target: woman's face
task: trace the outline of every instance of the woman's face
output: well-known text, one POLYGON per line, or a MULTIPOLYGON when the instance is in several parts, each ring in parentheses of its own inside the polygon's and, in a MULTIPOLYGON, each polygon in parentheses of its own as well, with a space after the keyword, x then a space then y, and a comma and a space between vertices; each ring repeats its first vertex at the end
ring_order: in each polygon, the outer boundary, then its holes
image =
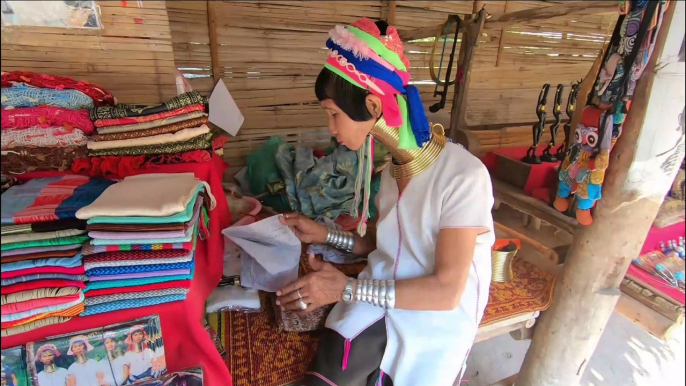
POLYGON ((81 342, 77 342, 79 343, 74 343, 72 347, 72 351, 75 355, 79 355, 84 353, 85 349, 85 344, 81 342))
POLYGON ((110 338, 107 338, 104 343, 105 347, 107 351, 114 351, 116 347, 116 343, 114 339, 110 338))
POLYGON ((53 351, 49 350, 46 350, 41 353, 40 358, 41 363, 45 365, 49 365, 54 363, 54 361, 55 355, 53 351))
POLYGON ((132 334, 132 338, 133 342, 138 343, 139 343, 142 341, 143 337, 143 333, 140 331, 136 331, 132 334))
POLYGON ((338 143, 350 149, 355 151, 361 148, 365 142, 367 136, 372 129, 375 123, 374 119, 367 121, 359 122, 353 120, 337 106, 332 99, 322 100, 321 105, 328 115, 328 128, 331 135, 335 137, 338 143))

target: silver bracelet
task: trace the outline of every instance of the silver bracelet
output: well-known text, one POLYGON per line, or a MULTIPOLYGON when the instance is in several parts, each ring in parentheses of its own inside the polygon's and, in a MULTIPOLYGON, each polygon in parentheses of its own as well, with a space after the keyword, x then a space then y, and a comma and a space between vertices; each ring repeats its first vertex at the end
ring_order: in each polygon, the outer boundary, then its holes
POLYGON ((395 280, 374 280, 358 279, 356 282, 355 301, 358 302, 366 303, 381 307, 385 309, 393 309, 395 305, 395 280))
POLYGON ((375 307, 381 305, 379 297, 379 281, 377 280, 373 280, 373 283, 372 288, 373 286, 372 295, 372 303, 375 307))
POLYGON ((325 244, 332 247, 343 251, 349 253, 353 252, 355 241, 354 234, 351 232, 343 231, 332 229, 328 229, 328 232, 325 244))

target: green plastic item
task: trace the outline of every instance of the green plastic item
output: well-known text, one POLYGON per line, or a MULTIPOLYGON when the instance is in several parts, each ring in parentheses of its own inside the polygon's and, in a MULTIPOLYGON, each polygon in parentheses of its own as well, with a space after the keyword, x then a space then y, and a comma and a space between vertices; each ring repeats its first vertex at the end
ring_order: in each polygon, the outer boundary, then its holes
POLYGON ((269 206, 278 212, 287 212, 291 210, 286 199, 283 195, 276 196, 269 194, 267 184, 283 180, 275 162, 275 156, 278 146, 286 142, 277 136, 272 136, 263 146, 246 157, 247 169, 246 178, 249 183, 251 192, 258 196, 264 195, 260 199, 265 205, 269 206))

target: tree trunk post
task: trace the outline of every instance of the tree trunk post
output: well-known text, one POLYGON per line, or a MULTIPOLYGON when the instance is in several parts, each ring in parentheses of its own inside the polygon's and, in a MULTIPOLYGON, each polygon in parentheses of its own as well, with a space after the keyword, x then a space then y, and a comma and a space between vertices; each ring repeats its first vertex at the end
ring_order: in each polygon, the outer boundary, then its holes
POLYGON ((578 227, 568 253, 562 276, 556 287, 551 307, 540 319, 517 380, 517 385, 532 386, 570 386, 578 384, 621 294, 619 287, 630 263, 638 254, 671 182, 666 181, 674 177, 683 157, 684 64, 676 61, 684 37, 684 2, 672 1, 664 16, 652 56, 637 86, 623 132, 611 154, 611 160, 603 186, 603 197, 596 205, 593 224, 586 227, 578 227))

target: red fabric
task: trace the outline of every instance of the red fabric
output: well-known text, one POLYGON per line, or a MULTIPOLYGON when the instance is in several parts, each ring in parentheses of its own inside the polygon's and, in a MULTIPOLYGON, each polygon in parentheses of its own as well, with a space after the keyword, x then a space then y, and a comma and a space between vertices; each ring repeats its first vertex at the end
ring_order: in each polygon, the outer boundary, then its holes
POLYGON ((84 283, 80 281, 76 281, 59 279, 43 279, 41 280, 37 280, 26 282, 21 282, 6 286, 2 286, 1 291, 2 294, 8 294, 37 289, 40 288, 50 288, 73 287, 77 287, 84 290, 86 287, 84 283))
POLYGON ((95 121, 95 127, 101 127, 125 125, 147 122, 171 117, 198 111, 204 111, 205 109, 204 104, 199 103, 160 113, 136 117, 128 117, 108 119, 100 119, 95 121))
POLYGON ((21 312, 43 307, 63 304, 78 300, 81 294, 77 293, 76 294, 57 297, 51 297, 36 299, 15 303, 11 303, 0 306, 1 311, 3 315, 13 313, 21 312))
POLYGON ((190 253, 185 250, 175 250, 170 250, 139 251, 126 251, 116 252, 98 253, 84 257, 84 262, 90 263, 112 261, 136 260, 182 257, 187 255, 190 253))
POLYGON ((92 157, 76 159, 71 168, 73 173, 94 177, 101 177, 111 179, 122 179, 126 176, 139 173, 151 165, 161 165, 199 162, 207 162, 211 160, 212 156, 210 152, 206 150, 195 150, 177 154, 148 156, 146 161, 146 156, 114 156, 92 157))
POLYGON ((641 251, 641 255, 659 249, 661 241, 667 244, 668 240, 677 240, 681 237, 686 237, 686 230, 684 221, 662 228, 652 226, 647 236, 641 251))
MULTIPOLYGON (((545 162, 537 165, 530 165, 531 167, 527 182, 524 188, 524 193, 531 196, 536 189, 553 187, 557 182, 557 168, 560 162, 554 163, 549 163, 545 162)), ((512 147, 510 148, 501 148, 493 149, 484 155, 482 161, 492 175, 497 167, 498 156, 506 157, 521 162, 521 160, 526 154, 528 147, 512 147)), ((542 145, 537 148, 536 154, 541 155, 547 145, 542 145)))
POLYGON ((81 266, 69 268, 57 266, 49 266, 35 267, 29 268, 13 271, 3 272, 0 274, 0 278, 4 279, 17 277, 27 275, 45 273, 65 274, 76 275, 80 275, 85 273, 84 266, 81 266))
POLYGON ((137 286, 128 287, 108 288, 89 290, 84 293, 85 297, 92 297, 101 296, 124 293, 167 289, 172 288, 190 288, 191 284, 191 280, 183 280, 179 281, 173 281, 160 283, 156 283, 137 286))
POLYGON ((116 102, 112 94, 101 87, 85 81, 77 81, 69 77, 57 76, 37 73, 26 71, 14 71, 1 74, 1 83, 3 88, 10 87, 15 84, 24 84, 40 88, 48 88, 60 90, 65 89, 71 89, 80 91, 90 97, 93 101, 95 106, 108 105, 114 105, 116 102))
POLYGON ((660 295, 668 297, 683 305, 686 305, 686 294, 673 287, 670 286, 665 283, 651 274, 631 263, 626 275, 627 278, 648 284, 655 289, 660 291, 660 295))
POLYGON ((81 130, 87 135, 93 134, 94 126, 90 119, 88 110, 74 110, 51 106, 41 106, 38 107, 6 109, 2 109, 1 114, 1 123, 0 127, 3 129, 23 129, 36 126, 43 127, 55 127, 76 128, 81 130))
MULTIPOLYGON (((223 238, 220 232, 231 223, 231 217, 226 200, 217 199, 217 207, 210 212, 210 225, 211 237, 204 241, 198 239, 195 257, 195 273, 186 300, 167 304, 119 311, 98 315, 74 318, 68 322, 37 329, 29 332, 3 338, 1 343, 3 349, 43 339, 48 336, 78 331, 122 322, 149 315, 159 314, 164 338, 168 371, 172 372, 196 366, 200 362, 202 363, 205 386, 232 386, 231 376, 223 360, 217 351, 212 340, 200 321, 204 318, 204 302, 221 279, 223 263, 223 238)), ((204 163, 152 166, 144 172, 149 173, 169 173, 192 172, 199 178, 208 182, 214 195, 219 198, 223 196, 222 182, 223 174, 227 166, 218 156, 213 156, 212 161, 204 163)))

